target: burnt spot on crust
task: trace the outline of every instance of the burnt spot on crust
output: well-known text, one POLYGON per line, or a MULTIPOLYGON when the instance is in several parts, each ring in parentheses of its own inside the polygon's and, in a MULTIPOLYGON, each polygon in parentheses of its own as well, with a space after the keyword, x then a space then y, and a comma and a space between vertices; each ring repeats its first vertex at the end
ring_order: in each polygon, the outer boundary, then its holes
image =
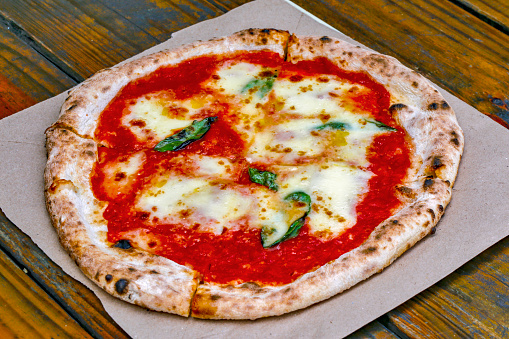
POLYGON ((153 274, 159 274, 159 272, 154 270, 151 270, 150 273, 153 274))
POLYGON ((132 272, 136 271, 136 269, 132 267, 129 267, 128 270, 132 272))
POLYGON ((445 101, 444 100, 441 104, 442 109, 446 109, 450 108, 449 104, 445 101))
POLYGON ((113 276, 111 274, 107 274, 105 277, 106 282, 110 282, 113 278, 113 276))
POLYGON ((118 292, 116 293, 122 294, 126 292, 126 288, 128 285, 128 280, 121 278, 123 279, 119 279, 115 284, 115 290, 118 292))
POLYGON ((361 252, 364 254, 369 254, 373 253, 377 251, 377 247, 375 246, 370 246, 368 247, 361 252))
POLYGON ((431 178, 426 178, 424 182, 423 187, 425 190, 429 189, 434 184, 434 180, 431 178))
POLYGON ((269 29, 262 29, 261 32, 264 33, 269 33, 272 31, 269 29))
POLYGON ((442 212, 444 211, 444 206, 441 204, 439 204, 438 207, 439 211, 442 212))
POLYGON ((458 134, 453 130, 452 132, 451 130, 451 135, 453 138, 452 137, 451 141, 454 145, 459 146, 460 144, 458 137, 458 134))
POLYGON ((110 90, 111 87, 110 86, 106 86, 104 87, 100 90, 104 93, 110 90))
POLYGON ((68 112, 72 110, 76 107, 77 107, 78 103, 77 104, 75 100, 66 110, 68 112))
POLYGON ((430 232, 431 235, 434 235, 436 232, 436 227, 433 227, 430 232))
POLYGON ((256 283, 254 282, 246 282, 239 286, 242 288, 252 290, 258 290, 262 289, 262 287, 256 283))
POLYGON ((432 162, 431 166, 433 170, 436 170, 445 165, 442 163, 441 156, 435 156, 432 161, 432 162))
POLYGON ((396 187, 397 191, 401 194, 407 197, 412 199, 415 198, 415 193, 411 188, 404 186, 400 186, 396 187))
POLYGON ((431 214, 433 220, 434 218, 435 220, 436 215, 433 209, 430 208, 426 210, 431 214))
POLYGON ((323 42, 324 43, 328 43, 332 41, 332 39, 327 36, 322 36, 319 40, 323 42))
POLYGON ((430 103, 432 104, 428 105, 428 110, 437 110, 439 106, 439 104, 437 103, 430 103))
POLYGON ((121 239, 123 240, 119 240, 113 247, 119 248, 122 249, 130 249, 132 247, 129 240, 121 239))
POLYGON ((221 299, 221 296, 219 295, 211 295, 211 300, 215 301, 221 299))
POLYGON ((400 103, 398 103, 391 105, 389 108, 389 112, 393 115, 398 112, 402 110, 407 108, 408 107, 404 104, 400 103))
POLYGON ((153 64, 158 64, 159 63, 159 59, 154 59, 153 62, 153 64))
POLYGON ((418 82, 414 81, 413 81, 411 85, 415 88, 418 88, 419 86, 418 82))

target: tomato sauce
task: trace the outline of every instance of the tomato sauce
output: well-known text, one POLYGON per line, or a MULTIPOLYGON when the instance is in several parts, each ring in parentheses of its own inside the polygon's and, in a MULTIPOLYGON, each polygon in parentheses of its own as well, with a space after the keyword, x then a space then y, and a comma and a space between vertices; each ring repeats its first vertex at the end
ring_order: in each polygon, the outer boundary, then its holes
MULTIPOLYGON (((126 86, 101 115, 96 137, 109 147, 100 149, 99 159, 113 159, 135 150, 144 150, 147 159, 132 188, 133 194, 122 195, 108 202, 104 217, 108 222, 108 239, 113 243, 123 239, 127 231, 141 229, 154 235, 159 245, 153 247, 153 253, 166 257, 178 263, 189 266, 201 273, 204 280, 220 283, 243 282, 253 281, 276 285, 287 283, 361 245, 379 223, 389 217, 400 204, 393 187, 403 180, 410 165, 409 146, 405 130, 398 126, 389 113, 390 95, 382 86, 363 73, 345 72, 324 58, 292 64, 282 61, 276 53, 262 52, 253 52, 221 57, 198 57, 179 65, 161 68, 152 76, 140 79, 126 86), (324 240, 311 235, 306 223, 297 237, 287 240, 272 248, 266 249, 261 246, 260 231, 242 224, 219 235, 203 232, 176 224, 148 224, 145 216, 133 210, 134 195, 160 167, 176 170, 186 165, 173 159, 188 154, 199 154, 223 156, 240 163, 247 169, 247 161, 243 156, 246 146, 241 138, 225 121, 232 121, 227 104, 217 113, 220 117, 204 137, 178 152, 158 152, 148 149, 135 138, 129 130, 119 127, 126 103, 142 95, 164 89, 172 91, 176 98, 183 99, 206 91, 202 85, 211 75, 219 63, 234 60, 248 61, 279 70, 279 77, 310 76, 328 74, 368 88, 370 95, 363 94, 353 99, 364 109, 368 108, 374 119, 398 128, 397 132, 386 133, 376 136, 368 150, 369 170, 374 174, 369 181, 369 190, 356 206, 357 224, 336 239, 324 240)), ((105 199, 105 194, 101 193, 102 166, 100 161, 96 165, 92 183, 94 194, 100 199, 105 199)), ((238 175, 237 184, 251 185, 246 173, 238 175)))

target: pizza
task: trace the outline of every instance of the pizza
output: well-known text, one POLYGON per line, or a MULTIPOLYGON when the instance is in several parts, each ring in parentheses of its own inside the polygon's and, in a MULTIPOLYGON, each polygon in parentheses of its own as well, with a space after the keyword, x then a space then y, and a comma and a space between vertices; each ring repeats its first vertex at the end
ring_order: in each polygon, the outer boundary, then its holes
POLYGON ((164 51, 99 72, 69 92, 58 119, 46 132, 48 159, 44 176, 47 208, 62 245, 86 276, 114 297, 154 310, 208 319, 251 319, 279 315, 309 306, 333 296, 380 271, 434 229, 449 202, 463 148, 463 135, 450 106, 429 82, 394 59, 330 37, 305 37, 274 29, 250 29, 228 36, 164 51))

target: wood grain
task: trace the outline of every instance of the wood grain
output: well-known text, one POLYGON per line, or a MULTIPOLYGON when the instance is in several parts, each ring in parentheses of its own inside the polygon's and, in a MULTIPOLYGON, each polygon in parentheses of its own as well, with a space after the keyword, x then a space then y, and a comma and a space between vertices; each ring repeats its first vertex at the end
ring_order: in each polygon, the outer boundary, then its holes
MULTIPOLYGON (((128 338, 127 334, 114 322, 104 309, 96 296, 86 287, 68 275, 48 257, 42 251, 32 240, 11 223, 0 209, 0 249, 9 251, 9 255, 15 262, 17 266, 26 268, 27 272, 33 280, 75 320, 91 335, 96 338, 128 338)), ((10 293, 4 289, 4 285, 0 285, 1 292, 0 297, 4 298, 10 293)), ((42 298, 47 294, 39 291, 38 296, 42 298)), ((0 277, 5 277, 6 272, 0 271, 0 277)), ((25 317, 31 318, 30 312, 25 317)))
POLYGON ((123 1, 103 1, 93 0, 84 2, 60 0, 29 1, 25 0, 12 0, 1 3, 0 12, 6 21, 14 23, 22 29, 33 43, 33 47, 72 77, 79 81, 84 80, 99 70, 116 64, 150 47, 171 37, 171 33, 200 21, 217 16, 239 4, 231 2, 221 4, 210 1, 203 2, 186 0, 174 1, 146 0, 133 2, 123 1))
POLYGON ((55 95, 63 91, 76 84, 71 78, 27 45, 13 33, 3 27, 0 27, 0 119, 55 95))
POLYGON ((323 0, 312 2, 301 0, 293 1, 341 31, 362 43, 382 53, 392 55, 465 101, 509 128, 509 97, 507 91, 509 87, 509 35, 505 34, 451 3, 447 1, 409 0, 329 1, 323 0))
POLYGON ((460 5, 464 6, 464 8, 468 9, 473 13, 494 26, 503 31, 507 34, 509 33, 509 3, 506 1, 480 0, 453 0, 454 3, 460 5))
POLYGON ((377 321, 373 321, 355 332, 349 335, 346 339, 393 339, 400 338, 392 332, 377 321))
POLYGON ((446 278, 387 314, 384 323, 387 327, 397 332, 413 338, 423 333, 430 333, 430 338, 474 337, 483 338, 500 338, 509 336, 509 238, 506 238, 464 265, 446 278))
POLYGON ((0 284, 2 292, 0 296, 0 338, 53 338, 57 337, 62 338, 91 338, 83 328, 77 323, 25 273, 10 260, 4 252, 0 251, 0 284))

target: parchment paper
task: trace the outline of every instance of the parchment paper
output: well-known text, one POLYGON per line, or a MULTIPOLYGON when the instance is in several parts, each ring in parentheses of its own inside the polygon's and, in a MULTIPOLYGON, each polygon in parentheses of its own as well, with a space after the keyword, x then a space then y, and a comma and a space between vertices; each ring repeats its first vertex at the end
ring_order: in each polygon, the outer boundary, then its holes
MULTIPOLYGON (((91 288, 101 300, 106 310, 131 336, 139 338, 173 338, 220 337, 264 338, 303 337, 337 338, 344 336, 368 323, 432 285, 493 244, 509 235, 509 159, 509 131, 458 99, 442 90, 443 94, 455 111, 465 134, 466 146, 457 181, 453 191, 453 199, 439 225, 435 235, 429 236, 406 253, 387 269, 344 293, 306 309, 282 316, 252 321, 211 321, 183 318, 178 316, 153 312, 120 301, 108 295, 86 279, 60 246, 45 209, 42 176, 46 160, 44 130, 56 120, 66 94, 62 94, 0 121, 0 206, 9 219, 28 235, 57 263, 69 274, 91 288)), ((354 42, 343 34, 321 23, 295 6, 281 0, 260 0, 242 6, 218 18, 200 23, 176 33, 170 40, 148 50, 144 54, 198 40, 204 40, 252 27, 285 29, 301 35, 328 35, 354 42)))

